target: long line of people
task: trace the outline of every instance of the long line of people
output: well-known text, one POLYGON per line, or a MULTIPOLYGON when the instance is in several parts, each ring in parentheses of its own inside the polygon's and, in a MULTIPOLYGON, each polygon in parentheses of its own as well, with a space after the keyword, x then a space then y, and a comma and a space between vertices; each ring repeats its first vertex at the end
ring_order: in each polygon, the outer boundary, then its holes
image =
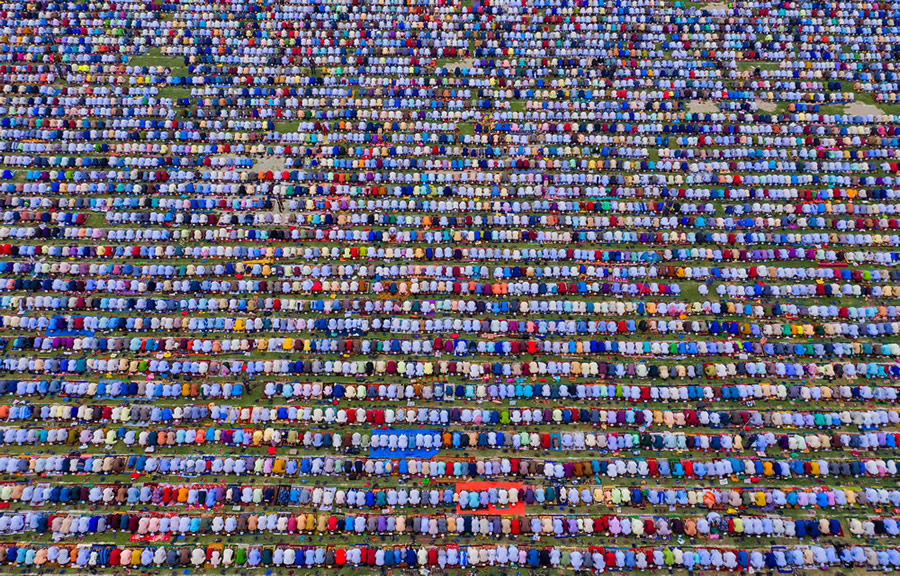
MULTIPOLYGON (((846 322, 766 323, 672 319, 626 320, 611 324, 589 320, 546 319, 520 320, 512 318, 478 319, 428 318, 424 320, 365 318, 354 319, 254 318, 218 316, 213 318, 76 316, 0 315, 0 329, 45 332, 45 336, 12 338, 14 350, 90 349, 144 351, 178 349, 181 338, 172 337, 155 339, 137 335, 143 332, 173 332, 185 329, 195 335, 191 351, 218 353, 232 351, 235 340, 209 340, 198 336, 211 333, 246 334, 262 332, 277 336, 266 338, 243 338, 237 340, 239 350, 317 351, 330 348, 328 339, 310 339, 299 334, 345 334, 343 348, 352 352, 377 351, 389 354, 401 351, 408 353, 492 354, 503 355, 546 352, 549 345, 536 339, 584 335, 613 334, 660 335, 660 340, 632 343, 614 341, 575 341, 576 351, 586 355, 597 352, 594 348, 602 345, 602 352, 628 355, 652 353, 664 355, 673 351, 681 355, 732 355, 752 350, 760 356, 823 355, 842 357, 849 356, 898 355, 889 345, 875 345, 853 341, 834 342, 834 338, 889 337, 900 332, 900 322, 846 322), (756 337, 777 338, 814 337, 827 340, 800 345, 776 341, 764 344, 726 340, 722 337, 756 337), (377 334, 403 334, 436 335, 424 340, 378 339, 377 334), (664 338, 694 334, 694 339, 684 343, 664 338), (486 340, 448 336, 453 333, 477 334, 486 340), (127 331, 133 337, 116 337, 108 334, 127 331), (512 340, 493 342, 496 335, 512 340), (371 338, 359 338, 362 333, 371 338), (94 337, 100 331, 104 336, 94 337)), ((563 340, 561 344, 570 349, 572 342, 563 340)))
MULTIPOLYGON (((582 340, 566 339, 572 335, 619 334, 611 321, 601 332, 594 322, 537 322, 532 331, 514 321, 497 321, 497 331, 483 331, 472 326, 460 331, 481 335, 481 339, 450 337, 453 325, 436 330, 433 322, 426 322, 425 334, 443 333, 449 336, 381 339, 348 336, 341 338, 313 338, 276 336, 256 338, 208 338, 194 337, 94 336, 89 328, 76 329, 76 335, 56 335, 56 330, 48 325, 45 336, 18 336, 12 339, 9 348, 13 351, 56 353, 63 352, 90 353, 131 352, 139 356, 159 352, 182 355, 218 356, 245 352, 314 355, 339 354, 399 356, 411 359, 424 356, 481 357, 539 357, 576 354, 586 360, 592 357, 680 357, 731 358, 752 352, 760 360, 799 358, 896 360, 900 355, 900 345, 893 343, 875 344, 833 340, 838 337, 853 337, 863 330, 871 338, 890 338, 900 333, 900 322, 861 325, 851 324, 821 326, 822 335, 818 341, 761 343, 751 337, 795 337, 803 335, 803 326, 777 325, 745 325, 713 322, 704 332, 693 331, 680 320, 642 323, 643 331, 631 320, 632 330, 625 329, 624 336, 649 332, 680 338, 638 341, 613 339, 605 340, 582 340), (502 328, 510 324, 517 330, 513 334, 502 328), (696 335, 689 341, 683 340, 686 334, 696 335), (731 334, 747 340, 731 340, 731 334), (672 324, 672 331, 661 326, 672 324), (509 339, 495 340, 498 335, 509 339), (82 335, 85 330, 92 335, 82 335)), ((373 332, 394 333, 376 319, 373 332)), ((370 332, 370 327, 361 322, 358 328, 370 332)))
MULTIPOLYGON (((231 400, 236 401, 244 396, 246 387, 243 382, 194 381, 179 383, 166 380, 148 381, 128 381, 108 379, 72 381, 68 380, 10 380, 0 379, 0 396, 31 397, 51 398, 62 397, 104 399, 174 399, 181 398, 194 400, 199 398, 231 400)), ((322 383, 317 383, 318 392, 316 397, 322 397, 322 383)), ((857 398, 872 391, 856 392, 857 398)))
MULTIPOLYGON (((41 213, 7 211, 0 214, 6 226, 0 227, 0 240, 6 241, 4 252, 11 256, 33 256, 134 259, 172 257, 212 259, 241 258, 249 260, 264 258, 274 261, 288 261, 298 258, 324 262, 340 258, 356 260, 380 254, 378 245, 408 246, 415 261, 458 260, 455 250, 440 245, 478 245, 486 240, 513 246, 508 248, 462 248, 461 254, 474 261, 534 262, 573 259, 596 262, 611 260, 615 251, 580 248, 555 249, 553 244, 590 246, 600 242, 610 247, 625 248, 637 242, 660 248, 654 252, 661 261, 698 259, 694 249, 687 251, 676 246, 729 242, 735 249, 700 249, 701 259, 717 263, 810 261, 862 265, 889 265, 897 259, 896 252, 876 252, 860 249, 867 242, 884 249, 898 246, 900 236, 888 232, 897 228, 896 220, 885 218, 870 221, 837 219, 811 226, 802 218, 787 217, 786 228, 838 230, 834 232, 741 232, 747 219, 723 223, 725 232, 686 232, 677 230, 691 227, 693 218, 686 217, 672 224, 670 232, 622 232, 617 225, 629 226, 630 230, 658 227, 630 217, 593 219, 582 218, 581 228, 572 233, 549 230, 508 230, 495 221, 484 224, 485 231, 451 227, 449 219, 442 232, 408 230, 357 232, 339 230, 215 228, 205 232, 201 230, 147 231, 78 227, 89 219, 85 214, 64 213, 49 220, 41 213), (310 247, 244 247, 239 241, 263 242, 272 240, 316 244, 310 247), (533 250, 515 248, 520 242, 534 239, 543 247, 533 250), (220 242, 224 245, 184 246, 178 241, 220 242), (30 244, 36 240, 70 240, 73 244, 30 244), (76 242, 89 240, 97 244, 87 247, 76 242), (827 241, 831 249, 815 248, 827 241), (332 248, 317 245, 324 242, 336 245, 332 248), (762 245, 781 246, 777 248, 758 248, 762 245), (101 242, 118 243, 104 246, 101 242)), ((800 274, 799 270, 781 272, 757 265, 742 273, 783 277, 800 274)), ((191 224, 229 224, 227 215, 220 218, 202 213, 191 218, 191 224)), ((168 277, 186 275, 187 265, 153 274, 168 277)), ((313 228, 330 219, 316 214, 308 217, 313 228)), ((342 226, 350 218, 340 215, 334 220, 342 226)), ((696 277, 681 267, 681 277, 696 277)), ((382 250, 386 258, 399 248, 382 250)), ((190 276, 202 275, 198 265, 190 276)), ((659 271, 659 276, 671 276, 671 272, 659 271)), ((256 271, 255 275, 272 275, 268 272, 256 271)), ((780 229, 770 225, 762 230, 780 229)), ((231 266, 239 271, 239 262, 231 266)), ((739 268, 732 275, 742 274, 739 268)), ((276 213, 270 218, 281 219, 276 213)))
POLYGON ((75 455, 71 456, 22 454, 17 456, 0 456, 0 472, 10 475, 146 474, 165 475, 244 475, 369 477, 418 476, 432 478, 522 477, 569 478, 596 476, 611 478, 657 478, 692 479, 763 478, 771 481, 804 478, 848 478, 852 477, 881 478, 898 476, 897 460, 890 458, 848 458, 844 455, 838 460, 792 458, 754 458, 745 456, 714 459, 682 458, 610 458, 586 460, 540 460, 525 458, 458 459, 454 460, 405 458, 395 459, 333 456, 307 457, 219 456, 193 455, 189 456, 121 455, 75 455))
POLYGON ((87 357, 32 355, 7 356, 0 360, 0 370, 12 374, 78 375, 108 376, 121 375, 136 377, 141 374, 162 377, 227 377, 231 375, 264 376, 316 375, 352 378, 404 378, 408 380, 443 377, 467 380, 494 379, 533 376, 545 378, 575 377, 590 380, 609 378, 646 381, 691 379, 718 380, 739 378, 754 379, 788 379, 805 382, 863 378, 881 381, 900 378, 900 364, 881 362, 810 362, 787 362, 777 358, 753 361, 683 363, 683 361, 651 363, 647 361, 620 363, 602 361, 556 360, 554 355, 528 362, 481 362, 462 358, 431 361, 407 360, 398 355, 398 359, 361 360, 320 358, 299 355, 303 360, 272 359, 222 360, 189 360, 184 354, 193 340, 183 338, 185 352, 171 358, 121 357, 116 353, 105 351, 106 358, 94 353, 87 357))
POLYGON ((509 429, 495 431, 447 430, 443 432, 406 432, 387 429, 374 432, 347 432, 343 434, 293 428, 109 428, 64 428, 0 427, 0 446, 91 445, 109 450, 139 448, 160 450, 192 447, 209 450, 214 446, 245 447, 301 447, 307 451, 315 450, 356 453, 360 450, 370 450, 374 453, 385 450, 400 455, 421 450, 482 451, 598 451, 603 453, 640 452, 659 454, 665 452, 729 453, 760 452, 874 452, 894 450, 900 441, 900 432, 835 433, 831 434, 757 433, 719 434, 675 432, 648 433, 628 432, 596 433, 571 432, 563 428, 561 432, 515 432, 513 423, 509 429))
MULTIPOLYGON (((56 215, 114 211, 153 210, 207 215, 208 223, 241 224, 312 224, 323 229, 329 241, 356 237, 360 231, 327 229, 328 224, 363 224, 380 225, 460 227, 481 229, 502 224, 535 228, 582 224, 581 218, 596 218, 583 223, 589 228, 610 227, 631 215, 716 215, 716 201, 724 206, 725 216, 789 214, 867 217, 878 219, 895 215, 898 209, 890 200, 899 198, 893 189, 866 190, 792 188, 759 189, 738 187, 677 189, 641 198, 629 197, 629 189, 612 189, 607 197, 569 200, 564 196, 548 199, 522 200, 509 199, 467 200, 468 186, 460 186, 460 196, 435 198, 425 194, 420 197, 353 197, 349 186, 335 186, 333 195, 316 194, 317 198, 303 198, 300 190, 294 188, 281 203, 287 210, 279 213, 271 198, 256 198, 254 182, 239 184, 200 182, 181 183, 172 190, 178 197, 126 195, 103 196, 105 192, 127 192, 125 185, 73 185, 63 182, 40 184, 1 182, 0 191, 9 194, 0 201, 0 208, 39 222, 62 218, 62 223, 72 225, 63 233, 83 236, 72 217, 56 215), (318 214, 320 220, 310 222, 307 214, 318 214), (855 200, 869 200, 862 205, 855 200)), ((177 238, 181 230, 97 229, 111 239, 118 239, 119 233, 146 240, 177 238)), ((161 155, 171 150, 166 144, 100 144, 101 150, 127 155, 132 147, 148 147, 161 155)), ((209 161, 226 165, 244 162, 234 158, 210 157, 209 161)), ((729 224, 725 219, 688 220, 690 224, 729 224)), ((251 246, 217 247, 217 250, 272 250, 251 246)), ((697 150, 660 151, 675 156, 696 155, 697 150)), ((244 172, 236 177, 256 182, 258 173, 244 172)), ((531 175, 511 173, 510 180, 535 178, 531 175)), ((69 156, 67 162, 81 162, 97 160, 69 156)), ((197 156, 184 156, 181 162, 196 162, 197 156)), ((414 187, 407 192, 429 192, 428 188, 414 187)), ((22 143, 24 148, 48 143, 22 143)), ((82 144, 72 143, 74 154, 82 144)), ((285 254, 296 248, 285 246, 285 254)))
MULTIPOLYGON (((168 294, 204 294, 243 295, 250 298, 264 298, 282 294, 319 295, 324 294, 398 296, 484 295, 525 297, 570 295, 580 297, 655 298, 662 296, 681 297, 682 283, 646 282, 630 282, 622 278, 612 278, 604 282, 594 281, 564 282, 560 276, 549 282, 521 279, 511 282, 482 282, 448 279, 376 280, 358 279, 344 280, 294 279, 290 276, 261 280, 247 279, 199 280, 154 280, 90 278, 83 280, 80 275, 69 278, 9 278, 0 288, 8 294, 27 292, 50 295, 58 293, 97 295, 109 294, 118 295, 146 294, 162 291, 168 294)), ((835 282, 824 284, 814 277, 810 283, 765 283, 760 281, 743 285, 733 283, 739 281, 750 282, 750 275, 739 274, 736 278, 713 284, 719 298, 738 299, 755 299, 764 298, 892 299, 899 289, 893 285, 842 283, 835 282)), ((8 274, 31 274, 31 264, 10 264, 8 274)), ((617 254, 612 261, 653 261, 653 257, 632 254, 623 259, 617 254)), ((703 283, 698 286, 700 297, 707 298, 709 287, 703 283)), ((161 312, 164 301, 155 305, 161 312)), ((693 282, 707 281, 702 277, 693 282)))
MULTIPOLYGON (((240 312, 244 322, 244 331, 250 333, 278 325, 265 312, 292 312, 324 315, 337 314, 336 322, 346 311, 367 315, 423 314, 429 317, 436 314, 473 320, 485 314, 512 319, 519 314, 581 316, 589 315, 616 316, 666 316, 673 318, 696 316, 705 321, 705 317, 786 318, 808 318, 879 321, 892 321, 900 316, 900 308, 890 302, 855 305, 845 302, 815 302, 808 304, 789 301, 773 303, 759 302, 741 304, 732 301, 686 300, 604 300, 590 301, 548 298, 519 300, 496 295, 490 298, 443 299, 435 300, 421 299, 349 298, 325 297, 313 299, 288 298, 234 299, 195 297, 183 299, 147 298, 101 298, 74 296, 4 295, 0 298, 0 309, 17 311, 64 310, 115 312, 154 310, 177 312, 240 312), (262 313, 262 318, 247 316, 262 313)), ((188 328, 200 330, 215 319, 201 318, 189 319, 188 328)), ((78 315, 61 316, 66 329, 73 328, 78 315)), ((32 321, 30 316, 20 319, 20 327, 31 328, 31 322, 39 323, 39 315, 32 321)), ((167 329, 163 323, 157 329, 167 329)), ((149 320, 142 318, 141 326, 149 320)), ((816 322, 806 321, 801 324, 805 325, 816 322)))
MULTIPOLYGON (((288 278, 321 277, 331 262, 403 259, 412 270, 422 269, 413 276, 450 276, 453 266, 427 263, 450 261, 532 263, 490 269, 484 265, 456 266, 471 269, 470 278, 606 278, 609 273, 595 268, 603 263, 636 260, 648 267, 655 263, 660 269, 649 276, 692 280, 764 278, 775 280, 814 278, 837 280, 854 280, 897 281, 896 275, 890 271, 813 269, 759 264, 744 268, 708 268, 702 264, 733 262, 810 262, 891 265, 900 258, 899 253, 807 248, 698 249, 670 248, 638 253, 637 259, 627 251, 552 248, 542 232, 536 234, 543 248, 537 250, 488 248, 442 248, 441 243, 478 245, 485 240, 480 233, 472 233, 472 239, 463 240, 463 233, 447 231, 443 239, 426 232, 421 239, 413 233, 395 232, 389 245, 402 245, 408 248, 379 248, 375 246, 321 247, 287 250, 281 248, 257 249, 262 255, 246 257, 290 261, 302 257, 325 265, 290 266, 273 262, 261 265, 237 263, 133 266, 128 260, 159 260, 181 257, 223 258, 227 251, 211 246, 186 249, 179 244, 114 246, 51 245, 20 243, 4 245, 5 255, 11 257, 48 257, 58 259, 70 257, 102 261, 84 263, 11 261, 8 265, 13 272, 47 274, 53 272, 66 275, 85 269, 93 276, 130 277, 135 272, 162 279, 248 276, 266 278, 288 278), (536 263, 581 260, 582 266, 555 265, 558 271, 549 273, 536 263), (701 261, 697 266, 668 266, 660 263, 673 261, 701 261), (121 264, 116 266, 101 262, 113 258, 121 264), (404 236, 410 237, 408 242, 398 242, 404 236)), ((634 233, 633 237, 617 232, 607 232, 596 241, 626 246, 644 240, 646 244, 705 245, 704 241, 726 241, 730 235, 723 234, 721 238, 699 238, 693 233, 674 233, 655 238, 646 233, 634 233)), ((223 242, 243 240, 264 242, 270 240, 298 241, 300 232, 251 231, 217 233, 223 242)), ((44 235, 48 241, 65 234, 47 228, 0 228, 0 240, 31 240, 44 235)), ((896 248, 900 235, 862 235, 837 237, 837 246, 863 246, 867 236, 877 245, 896 248)), ((367 266, 344 264, 344 268, 356 269, 360 277, 367 277, 367 266)), ((391 267, 373 266, 380 276, 398 277, 399 266, 394 275, 381 269, 391 267)), ((98 240, 99 232, 80 231, 84 239, 98 240)), ((792 239, 772 237, 771 244, 790 245, 792 239)), ((231 258, 240 258, 242 250, 234 248, 231 258)), ((316 238, 310 241, 317 243, 329 240, 316 238)), ((838 229, 847 228, 846 224, 835 224, 838 229)))
POLYGON ((597 537, 656 540, 674 540, 680 538, 699 540, 735 537, 767 537, 815 541, 824 537, 841 537, 847 530, 852 537, 894 538, 900 535, 897 520, 891 517, 851 518, 841 521, 837 519, 804 520, 769 515, 757 516, 711 512, 705 515, 670 517, 655 515, 630 516, 614 515, 593 516, 554 514, 507 517, 498 515, 442 514, 407 515, 401 514, 311 514, 259 513, 173 516, 163 515, 95 514, 27 512, 18 514, 5 513, 0 516, 0 534, 51 534, 58 541, 64 538, 77 538, 92 534, 126 533, 140 536, 177 535, 181 534, 195 536, 253 534, 404 535, 425 535, 434 538, 474 536, 499 539, 549 537, 573 539, 597 537))
MULTIPOLYGON (((890 200, 898 198, 896 190, 783 188, 761 189, 739 187, 717 188, 682 188, 637 198, 629 196, 630 189, 610 189, 606 197, 569 200, 564 196, 548 199, 523 200, 509 199, 471 200, 469 186, 460 186, 459 196, 435 198, 425 194, 418 198, 401 195, 354 197, 350 186, 336 185, 332 195, 315 194, 316 198, 303 198, 302 190, 293 187, 281 203, 287 210, 279 213, 272 198, 257 197, 254 182, 238 184, 201 182, 180 183, 172 190, 178 197, 102 194, 128 191, 124 185, 89 184, 0 182, 0 191, 9 195, 0 200, 0 208, 9 210, 13 218, 48 223, 60 219, 69 226, 61 233, 81 237, 88 227, 79 227, 72 215, 111 211, 154 210, 206 215, 208 223, 248 225, 263 224, 311 224, 322 229, 328 240, 352 239, 366 231, 327 229, 329 224, 399 225, 403 227, 484 228, 503 224, 533 228, 585 225, 589 228, 612 226, 630 215, 716 215, 716 201, 724 206, 724 214, 731 217, 753 215, 862 216, 877 219, 894 216, 898 209, 890 200), (318 214, 319 220, 310 221, 307 214, 318 214), (861 205, 857 200, 869 200, 861 205)), ((123 233, 130 239, 163 240, 180 238, 181 230, 108 229, 97 228, 107 238, 118 241, 123 233)), ((158 147, 157 154, 169 152, 166 144, 100 144, 101 150, 127 154, 130 147, 158 147)), ((730 221, 711 218, 687 222, 713 227, 730 221)), ((251 246, 216 247, 216 250, 273 250, 251 246)), ((660 152, 675 156, 697 154, 693 149, 660 152)), ((259 177, 255 172, 242 172, 237 177, 255 182, 259 177)), ((233 158, 210 157, 209 162, 242 162, 233 158)), ((534 179, 534 175, 511 173, 510 179, 534 179)), ((429 188, 413 187, 406 192, 430 192, 429 188)), ((186 155, 182 162, 194 162, 198 157, 186 155)), ((48 143, 23 143, 23 149, 48 143)), ((83 144, 71 143, 75 154, 83 144)), ((284 246, 285 255, 297 248, 284 246)), ((325 192, 314 186, 312 192, 325 192)), ((0 180, 10 180, 6 173, 0 180)), ((88 160, 75 157, 75 162, 88 160)))
MULTIPOLYGON (((127 259, 177 259, 175 247, 113 249, 56 246, 48 249, 19 245, 17 260, 3 261, 3 274, 53 275, 54 279, 28 281, 36 292, 63 291, 122 293, 128 291, 153 292, 158 283, 167 292, 308 294, 329 292, 356 293, 371 290, 376 293, 407 294, 446 293, 484 295, 544 295, 589 294, 593 296, 627 296, 636 289, 644 295, 661 293, 678 297, 679 283, 628 283, 627 279, 675 279, 698 282, 713 281, 723 283, 755 280, 771 282, 770 290, 791 290, 787 282, 812 281, 828 282, 828 289, 835 294, 893 296, 900 273, 892 270, 768 266, 764 264, 743 268, 663 265, 667 261, 696 261, 701 264, 723 259, 700 248, 637 252, 619 250, 576 253, 571 249, 545 249, 513 255, 507 251, 487 252, 483 249, 371 248, 323 249, 334 263, 296 265, 272 263, 166 264, 131 265, 127 259), (116 259, 116 263, 35 262, 34 258, 49 257, 64 259, 77 257, 116 259), (532 260, 544 264, 533 266, 511 265, 491 267, 470 262, 518 262, 532 260), (436 265, 423 263, 428 262, 458 262, 454 265, 436 265), (559 265, 559 261, 576 260, 581 264, 559 265), (372 265, 374 260, 400 263, 372 265), (615 274, 607 265, 618 264, 615 274), (363 264, 343 263, 359 259, 363 264)), ((728 251, 726 260, 764 261, 770 258, 801 259, 797 253, 758 250, 740 251, 728 251)), ((810 249, 801 258, 826 265, 836 262, 836 252, 810 249)), ((900 252, 878 257, 890 265, 900 258, 900 252)), ((14 292, 17 279, 10 278, 2 288, 14 292)))
POLYGON ((642 546, 638 548, 608 547, 560 547, 504 545, 400 546, 374 547, 362 544, 356 547, 307 545, 303 546, 284 545, 266 546, 216 544, 205 547, 188 545, 128 546, 95 545, 79 546, 72 544, 35 545, 9 544, 0 548, 0 563, 19 567, 67 567, 113 569, 120 567, 143 568, 175 567, 217 568, 240 567, 246 568, 265 567, 318 568, 329 567, 425 567, 458 569, 468 567, 507 566, 511 568, 591 570, 595 572, 678 568, 687 569, 742 571, 749 569, 809 569, 825 567, 863 567, 876 570, 896 569, 900 564, 900 552, 897 548, 850 545, 809 545, 779 548, 709 547, 664 547, 642 546))
MULTIPOLYGON (((393 383, 361 384, 334 382, 290 382, 268 381, 261 386, 261 397, 291 400, 337 400, 368 402, 391 402, 416 399, 432 402, 467 400, 482 400, 533 399, 543 401, 557 401, 601 399, 607 402, 712 403, 742 403, 759 401, 868 403, 891 405, 898 401, 898 387, 889 385, 854 384, 814 385, 807 383, 749 383, 710 385, 656 385, 589 384, 543 383, 538 386, 527 381, 507 384, 453 384, 423 381, 402 385, 393 383)), ((236 400, 243 397, 246 387, 241 382, 194 381, 180 383, 166 380, 126 381, 111 379, 73 381, 69 380, 0 380, 0 396, 55 398, 66 397, 118 400, 135 399, 215 399, 236 400)), ((203 406, 188 404, 182 406, 182 418, 204 417, 203 406)), ((285 420, 282 408, 288 411, 287 420, 295 419, 290 406, 277 406, 275 420, 285 420)), ((582 418, 579 408, 579 420, 595 422, 593 408, 588 418, 582 418)), ((112 418, 112 412, 104 417, 105 408, 100 407, 100 418, 112 418)), ((219 406, 220 411, 228 410, 230 419, 231 406, 219 406)), ((242 407, 238 418, 245 420, 242 407)), ((119 409, 132 411, 135 405, 119 409)), ((601 422, 603 410, 597 410, 601 422)), ((172 407, 173 416, 179 406, 172 407)), ((210 415, 214 407, 207 406, 210 415)), ((97 412, 92 411, 92 418, 96 418, 97 412)))
MULTIPOLYGON (((624 428, 641 425, 646 430, 656 427, 673 429, 686 427, 737 428, 744 430, 759 428, 834 429, 853 427, 864 429, 881 429, 900 423, 900 410, 894 409, 793 410, 744 408, 738 409, 665 409, 655 408, 603 409, 560 405, 542 408, 468 408, 465 404, 451 407, 417 407, 395 408, 370 407, 344 408, 337 406, 296 405, 259 406, 204 404, 184 404, 171 407, 136 403, 130 405, 90 404, 33 404, 19 401, 10 405, 0 405, 0 420, 10 422, 38 420, 43 421, 71 421, 108 424, 179 424, 211 422, 217 424, 324 424, 337 426, 368 425, 377 428, 396 425, 480 426, 557 425, 560 432, 586 434, 583 430, 572 430, 565 427, 584 425, 624 428)), ((567 402, 576 400, 565 396, 567 402)))
POLYGON ((703 508, 724 512, 730 509, 769 511, 779 509, 863 510, 900 507, 900 489, 892 487, 735 487, 702 488, 653 486, 565 485, 558 484, 511 486, 499 485, 477 490, 457 490, 455 485, 427 487, 355 488, 273 484, 177 484, 128 482, 122 483, 51 485, 27 483, 5 483, 0 486, 0 502, 27 504, 32 509, 40 507, 69 507, 78 505, 128 507, 147 505, 195 509, 218 510, 221 506, 252 505, 259 509, 277 509, 287 506, 325 512, 337 507, 366 510, 421 508, 455 508, 465 502, 469 509, 486 508, 491 505, 508 506, 523 502, 527 507, 566 507, 608 510, 612 508, 639 509, 660 506, 688 509, 703 508), (472 493, 477 494, 477 504, 472 501, 472 493))
MULTIPOLYGON (((544 317, 610 315, 620 317, 636 316, 685 319, 694 316, 705 322, 707 317, 782 318, 838 319, 844 321, 892 321, 900 317, 900 308, 893 304, 853 305, 826 303, 805 305, 792 302, 741 304, 729 301, 640 301, 604 300, 596 301, 543 299, 521 300, 504 298, 419 300, 374 299, 370 298, 340 299, 333 297, 314 299, 282 299, 238 300, 200 299, 175 300, 178 310, 218 312, 242 312, 233 321, 243 320, 243 331, 250 333, 266 330, 277 330, 281 322, 289 323, 291 318, 283 319, 260 313, 280 311, 338 316, 333 324, 330 318, 327 323, 337 331, 341 313, 353 312, 368 316, 417 313, 429 318, 438 315, 451 318, 455 326, 457 317, 487 328, 493 320, 513 320, 520 314, 538 315, 538 320, 544 317), (482 315, 492 316, 483 320, 482 315)), ((147 308, 146 299, 119 299, 69 298, 33 296, 2 296, 0 300, 0 308, 8 310, 89 310, 125 312, 147 308)), ((83 313, 53 316, 55 330, 74 330, 79 321, 95 331, 114 330, 122 325, 105 315, 96 316, 96 321, 83 313), (107 318, 105 326, 101 324, 102 318, 107 318)), ((125 316, 126 328, 139 330, 149 324, 155 331, 184 328, 175 324, 175 316, 164 316, 156 320, 140 316, 125 316), (174 325, 169 328, 169 317, 174 325)), ((216 318, 188 318, 187 328, 201 332, 218 327, 216 318)), ((43 315, 20 317, 19 327, 29 329, 47 329, 51 326, 37 326, 43 315)), ((798 323, 804 327, 817 321, 806 320, 798 323)), ((536 320, 524 318, 525 325, 536 320)))

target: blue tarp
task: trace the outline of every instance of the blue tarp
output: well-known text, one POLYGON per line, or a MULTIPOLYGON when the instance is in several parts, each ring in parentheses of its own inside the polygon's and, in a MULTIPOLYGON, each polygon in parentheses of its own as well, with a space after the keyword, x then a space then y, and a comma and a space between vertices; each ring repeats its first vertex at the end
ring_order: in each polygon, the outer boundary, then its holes
POLYGON ((375 458, 394 458, 398 457, 403 458, 409 457, 414 458, 431 458, 440 453, 440 449, 420 449, 416 448, 416 435, 421 434, 434 434, 439 433, 435 430, 429 429, 386 429, 384 430, 372 430, 372 437, 380 436, 399 435, 403 435, 407 436, 409 443, 408 448, 404 450, 392 450, 386 447, 370 448, 369 456, 375 458))

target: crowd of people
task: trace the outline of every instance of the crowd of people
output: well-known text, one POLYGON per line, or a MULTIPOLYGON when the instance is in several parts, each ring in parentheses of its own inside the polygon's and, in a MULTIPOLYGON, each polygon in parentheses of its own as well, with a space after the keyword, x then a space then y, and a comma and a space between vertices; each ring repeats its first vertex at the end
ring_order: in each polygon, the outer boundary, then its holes
MULTIPOLYGON (((471 507, 490 510, 490 505, 505 510, 519 503, 540 506, 539 510, 561 505, 577 508, 597 509, 626 506, 642 511, 660 505, 678 508, 703 508, 725 512, 730 508, 741 508, 755 512, 791 509, 837 509, 859 507, 861 514, 870 509, 900 506, 900 490, 893 488, 762 487, 676 488, 637 486, 626 487, 580 484, 565 486, 552 483, 541 485, 495 484, 484 488, 456 490, 456 486, 395 488, 345 488, 322 485, 311 488, 303 485, 251 484, 229 484, 107 483, 95 485, 69 485, 35 486, 21 482, 0 484, 0 501, 11 503, 26 503, 33 509, 57 504, 126 507, 146 505, 213 510, 226 506, 253 503, 258 510, 269 512, 284 507, 302 507, 318 514, 336 507, 361 510, 423 508, 443 509, 472 504, 472 494, 477 494, 478 504, 471 507)), ((138 522, 142 516, 134 515, 138 522)))
POLYGON ((116 573, 166 569, 315 570, 339 567, 457 570, 590 571, 900 568, 897 443, 900 438, 900 29, 891 3, 679 0, 230 0, 75 4, 11 0, 0 9, 0 562, 27 571, 76 569, 116 573))
POLYGON ((5 564, 24 568, 73 567, 80 569, 142 569, 188 567, 263 569, 275 567, 310 569, 330 567, 358 567, 363 570, 378 567, 449 569, 505 567, 513 568, 612 571, 663 569, 669 568, 730 571, 817 568, 849 565, 876 570, 900 567, 900 552, 893 548, 884 550, 856 545, 841 547, 830 546, 784 547, 770 551, 702 547, 687 549, 680 547, 650 547, 631 548, 595 546, 581 549, 559 546, 547 547, 507 545, 398 547, 348 546, 224 546, 220 544, 206 547, 174 546, 117 547, 53 545, 43 548, 24 546, 0 547, 5 564))

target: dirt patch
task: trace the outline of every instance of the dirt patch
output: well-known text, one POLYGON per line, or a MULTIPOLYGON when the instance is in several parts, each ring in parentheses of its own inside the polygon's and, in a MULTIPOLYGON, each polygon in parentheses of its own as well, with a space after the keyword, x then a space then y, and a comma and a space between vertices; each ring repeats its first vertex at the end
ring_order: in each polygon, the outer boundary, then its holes
POLYGON ((285 161, 284 157, 272 156, 270 157, 264 157, 255 161, 253 171, 279 171, 285 169, 285 161))
POLYGON ((457 68, 464 69, 470 69, 474 68, 477 64, 476 59, 472 58, 465 58, 453 60, 447 63, 445 67, 449 69, 457 68))
POLYGON ((708 100, 692 100, 688 102, 688 110, 692 113, 699 113, 703 114, 708 113, 713 113, 720 112, 716 102, 708 100))
POLYGON ((777 104, 772 102, 767 101, 757 100, 756 102, 758 109, 767 112, 773 112, 777 110, 777 104))
POLYGON ((844 105, 844 112, 853 115, 871 115, 880 116, 884 114, 884 111, 872 104, 856 101, 844 105))
POLYGON ((703 5, 704 8, 710 11, 724 11, 728 9, 727 3, 723 2, 710 2, 703 5))
POLYGON ((252 167, 248 168, 241 168, 237 171, 248 173, 256 173, 270 171, 275 172, 279 172, 285 169, 285 161, 284 157, 272 156, 270 157, 253 157, 254 163, 252 167))

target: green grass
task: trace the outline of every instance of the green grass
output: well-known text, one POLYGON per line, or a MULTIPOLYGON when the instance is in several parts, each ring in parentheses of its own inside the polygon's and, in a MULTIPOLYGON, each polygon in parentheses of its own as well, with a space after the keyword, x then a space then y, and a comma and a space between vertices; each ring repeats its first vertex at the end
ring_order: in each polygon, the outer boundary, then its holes
POLYGON ((686 0, 681 0, 678 2, 676 2, 676 5, 680 5, 684 8, 689 8, 704 9, 708 7, 709 2, 704 1, 686 0))
POLYGON ((881 103, 876 103, 875 105, 888 114, 891 114, 896 116, 900 116, 900 103, 893 104, 881 103))
POLYGON ((192 88, 185 86, 166 86, 159 89, 159 96, 161 97, 175 99, 190 97, 192 88))
POLYGON ((291 120, 287 121, 275 122, 275 131, 282 134, 294 133, 298 131, 300 122, 299 120, 291 120))
POLYGON ((819 114, 843 114, 845 106, 844 104, 824 104, 819 106, 819 114))
POLYGON ((169 56, 163 55, 160 48, 150 48, 145 55, 134 56, 129 58, 128 64, 134 66, 161 66, 170 68, 172 76, 188 76, 189 74, 187 67, 184 63, 184 58, 180 56, 169 56))
POLYGON ((775 70, 779 69, 779 62, 759 61, 741 61, 736 64, 739 71, 752 71, 757 69, 764 70, 775 70))
MULTIPOLYGON (((461 55, 453 58, 439 58, 435 60, 435 66, 438 68, 445 68, 449 71, 454 72, 458 69, 466 68, 470 68, 470 63, 466 61, 466 55, 461 55)), ((471 54, 471 49, 469 53, 471 54)))
POLYGON ((470 122, 463 122, 457 124, 457 129, 461 135, 470 135, 468 136, 474 135, 474 124, 470 122))

